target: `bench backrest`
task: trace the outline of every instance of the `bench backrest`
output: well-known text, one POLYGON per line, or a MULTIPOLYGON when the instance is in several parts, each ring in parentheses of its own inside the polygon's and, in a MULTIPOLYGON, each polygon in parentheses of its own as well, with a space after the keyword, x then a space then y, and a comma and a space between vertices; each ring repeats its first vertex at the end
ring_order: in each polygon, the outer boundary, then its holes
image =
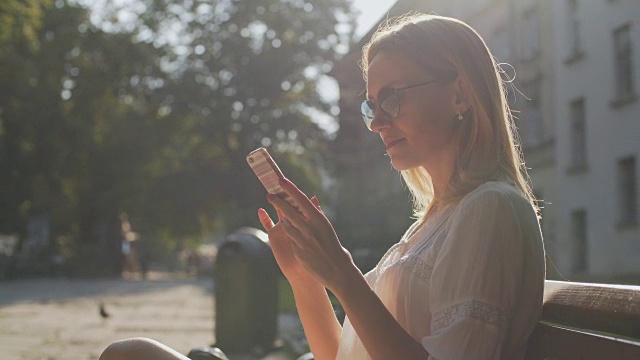
POLYGON ((527 360, 558 359, 603 359, 640 360, 640 286, 634 286, 578 283, 554 281, 546 281, 545 288, 542 320, 529 341, 527 360))

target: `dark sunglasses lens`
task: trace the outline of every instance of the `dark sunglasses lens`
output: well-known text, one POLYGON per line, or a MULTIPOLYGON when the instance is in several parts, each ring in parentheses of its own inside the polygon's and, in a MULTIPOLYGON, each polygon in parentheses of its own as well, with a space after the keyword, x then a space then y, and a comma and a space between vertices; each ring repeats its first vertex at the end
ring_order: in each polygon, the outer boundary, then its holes
POLYGON ((381 109, 388 117, 396 117, 399 112, 399 104, 397 95, 393 89, 389 88, 384 88, 380 90, 378 97, 380 104, 381 109))
POLYGON ((364 121, 368 129, 371 130, 371 123, 374 117, 375 112, 375 106, 373 102, 368 100, 365 100, 361 105, 361 113, 364 121))

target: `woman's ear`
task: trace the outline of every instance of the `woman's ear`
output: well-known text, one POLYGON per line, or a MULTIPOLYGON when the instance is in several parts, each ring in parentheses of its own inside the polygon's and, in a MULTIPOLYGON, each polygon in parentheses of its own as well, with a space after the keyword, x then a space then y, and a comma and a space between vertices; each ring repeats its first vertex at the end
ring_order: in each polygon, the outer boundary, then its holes
POLYGON ((471 105, 469 99, 469 92, 467 83, 459 76, 453 83, 453 95, 452 104, 455 114, 462 114, 466 113, 469 109, 471 105))

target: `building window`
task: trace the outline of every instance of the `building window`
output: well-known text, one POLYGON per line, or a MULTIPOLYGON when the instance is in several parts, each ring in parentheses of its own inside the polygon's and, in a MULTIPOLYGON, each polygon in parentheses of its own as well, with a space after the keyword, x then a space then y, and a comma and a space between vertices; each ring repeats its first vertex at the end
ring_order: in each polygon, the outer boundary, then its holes
POLYGON ((618 225, 623 227, 626 226, 632 226, 637 224, 637 193, 636 170, 635 157, 632 156, 619 160, 617 166, 618 188, 619 210, 619 218, 618 225))
POLYGON ((521 33, 522 37, 523 55, 523 60, 529 60, 537 56, 540 50, 539 22, 538 21, 538 10, 536 6, 534 8, 526 12, 523 16, 521 33))
POLYGON ((615 76, 616 90, 615 99, 618 101, 624 101, 635 97, 634 81, 633 76, 633 63, 630 33, 630 25, 626 25, 615 30, 613 36, 615 63, 615 76))
POLYGON ((567 0, 567 22, 566 20, 567 28, 567 43, 569 51, 569 60, 577 59, 582 53, 582 44, 580 32, 580 21, 578 11, 578 0, 567 0))
POLYGON ((587 165, 586 144, 586 132, 585 109, 585 104, 584 99, 579 99, 571 103, 570 110, 570 120, 571 124, 570 131, 570 145, 571 147, 569 168, 572 170, 583 169, 587 165))
POLYGON ((584 272, 588 270, 587 258, 588 254, 587 229, 587 217, 586 210, 582 209, 578 209, 571 213, 571 222, 573 253, 573 272, 584 272))

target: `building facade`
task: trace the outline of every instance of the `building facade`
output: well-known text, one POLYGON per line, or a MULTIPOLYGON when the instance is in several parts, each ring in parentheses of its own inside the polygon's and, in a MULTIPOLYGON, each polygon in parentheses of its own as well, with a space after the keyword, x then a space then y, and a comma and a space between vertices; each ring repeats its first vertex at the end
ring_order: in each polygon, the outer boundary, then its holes
MULTIPOLYGON (((640 274, 640 230, 638 226, 638 157, 640 153, 640 102, 637 97, 640 80, 640 8, 636 0, 419 0, 407 1, 399 0, 389 11, 389 17, 416 11, 455 17, 466 21, 483 36, 502 69, 514 115, 534 192, 540 201, 542 219, 541 223, 548 255, 548 273, 550 278, 567 278, 573 280, 605 280, 640 274)), ((353 90, 354 80, 336 73, 341 90, 341 125, 350 117, 359 117, 359 106, 363 96, 356 96, 353 90)), ((337 67, 344 68, 360 56, 360 48, 372 33, 373 29, 337 67)), ((357 87, 363 88, 364 82, 360 79, 357 87)))
POLYGON ((554 76, 556 80, 555 125, 557 137, 556 164, 557 203, 556 208, 557 223, 565 226, 557 226, 558 246, 557 250, 563 261, 559 264, 563 272, 600 276, 640 273, 640 232, 638 226, 638 177, 637 160, 640 153, 640 103, 637 97, 640 78, 640 6, 636 0, 605 0, 593 1, 565 0, 552 3, 554 38, 554 76))

